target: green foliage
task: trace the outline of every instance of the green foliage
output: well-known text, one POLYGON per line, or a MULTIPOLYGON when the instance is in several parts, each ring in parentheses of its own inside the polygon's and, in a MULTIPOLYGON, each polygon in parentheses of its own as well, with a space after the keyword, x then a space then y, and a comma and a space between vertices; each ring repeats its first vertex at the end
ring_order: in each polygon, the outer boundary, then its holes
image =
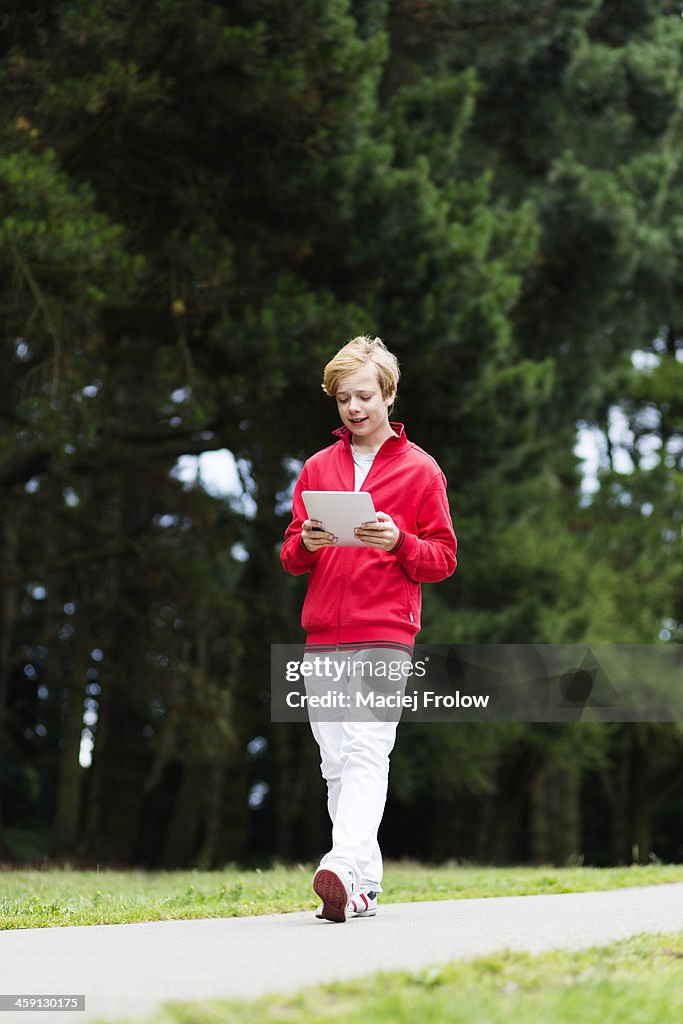
MULTIPOLYGON (((680 186, 681 20, 676 9, 649 0, 479 4, 469 0, 307 0, 297 3, 150 0, 143 12, 116 0, 35 2, 4 20, 0 42, 0 260, 4 342, 0 351, 3 634, 11 639, 0 655, 0 734, 23 770, 7 778, 7 813, 20 824, 25 791, 35 816, 64 833, 64 808, 79 801, 70 848, 103 858, 214 862, 246 852, 246 794, 255 780, 271 785, 255 854, 292 848, 295 832, 307 856, 323 841, 305 813, 318 781, 290 781, 311 768, 297 739, 273 729, 258 695, 266 687, 268 642, 295 638, 303 581, 284 578, 276 559, 294 466, 329 441, 336 411, 318 388, 323 365, 341 343, 359 332, 379 333, 399 356, 403 373, 396 415, 446 470, 460 547, 457 576, 425 595, 425 642, 657 642, 660 634, 680 640, 681 354, 682 191, 680 186), (214 498, 172 476, 178 456, 229 448, 252 483, 253 516, 236 500, 214 498), (597 494, 582 498, 575 443, 578 422, 602 427, 608 448, 597 494), (618 406, 632 428, 631 473, 615 464, 609 417, 618 406), (76 759, 84 698, 96 707, 94 762, 82 775, 76 759), (631 370, 632 351, 650 350, 661 362, 649 372, 631 370), (262 762, 251 762, 244 750, 255 734, 272 743, 262 762), (654 466, 644 453, 648 442, 662 453, 654 466), (290 775, 279 765, 291 742, 290 775), (104 665, 92 665, 92 649, 104 651, 104 665)), ((460 767, 444 791, 449 802, 476 797, 487 811, 506 804, 505 779, 521 759, 517 827, 525 818, 535 777, 571 754, 580 772, 601 774, 617 822, 632 813, 614 803, 625 768, 612 731, 583 737, 521 726, 441 735, 417 730, 396 758, 396 792, 407 807, 439 784, 451 760, 460 767)), ((672 776, 681 748, 674 730, 671 744, 651 765, 653 780, 672 776)))

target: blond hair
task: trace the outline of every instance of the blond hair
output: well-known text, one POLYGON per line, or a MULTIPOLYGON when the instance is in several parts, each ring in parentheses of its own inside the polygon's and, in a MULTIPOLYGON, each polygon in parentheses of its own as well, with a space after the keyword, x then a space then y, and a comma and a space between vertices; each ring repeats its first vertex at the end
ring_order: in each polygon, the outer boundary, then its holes
POLYGON ((322 387, 326 394, 335 397, 341 379, 359 370, 369 363, 376 365, 378 380, 383 398, 385 399, 396 390, 400 376, 400 371, 397 359, 387 348, 379 337, 357 336, 344 345, 324 367, 322 387))

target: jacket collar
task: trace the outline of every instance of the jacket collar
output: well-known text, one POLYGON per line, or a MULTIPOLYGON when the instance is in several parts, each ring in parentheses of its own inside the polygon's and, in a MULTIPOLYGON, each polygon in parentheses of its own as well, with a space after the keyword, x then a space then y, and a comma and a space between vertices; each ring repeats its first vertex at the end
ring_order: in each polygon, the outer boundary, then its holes
MULTIPOLYGON (((394 436, 390 436, 383 444, 377 453, 384 452, 388 454, 397 453, 408 445, 404 424, 399 422, 390 421, 389 425, 394 432, 394 436)), ((342 440, 347 450, 351 449, 351 433, 347 426, 342 426, 331 432, 342 440)))

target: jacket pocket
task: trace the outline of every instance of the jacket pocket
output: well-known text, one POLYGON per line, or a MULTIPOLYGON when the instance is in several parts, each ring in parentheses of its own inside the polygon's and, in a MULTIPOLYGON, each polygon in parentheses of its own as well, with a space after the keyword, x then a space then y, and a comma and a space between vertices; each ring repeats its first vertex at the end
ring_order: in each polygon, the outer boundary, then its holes
POLYGON ((408 612, 410 621, 418 626, 420 625, 421 605, 421 591, 420 584, 410 580, 407 576, 405 577, 408 594, 408 612))
POLYGON ((397 564, 377 559, 357 566, 347 579, 345 597, 343 605, 342 620, 343 625, 356 625, 360 626, 377 624, 406 625, 410 623, 410 606, 407 580, 403 571, 397 564))
POLYGON ((404 591, 404 612, 406 617, 412 622, 414 621, 414 612, 412 604, 412 598, 410 586, 410 581, 406 575, 402 573, 403 577, 404 591))

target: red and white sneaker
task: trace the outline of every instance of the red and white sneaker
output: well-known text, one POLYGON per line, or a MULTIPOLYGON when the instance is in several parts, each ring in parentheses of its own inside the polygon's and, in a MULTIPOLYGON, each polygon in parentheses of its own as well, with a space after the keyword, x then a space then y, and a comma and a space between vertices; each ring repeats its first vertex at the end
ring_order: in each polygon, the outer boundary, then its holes
POLYGON ((350 917, 359 918, 375 916, 377 912, 377 893, 372 890, 367 890, 359 889, 354 892, 345 911, 350 917))
POLYGON ((350 900, 354 882, 353 871, 340 864, 332 864, 319 868, 315 873, 313 881, 313 889, 323 902, 316 915, 320 919, 341 923, 346 921, 346 910, 350 900))

